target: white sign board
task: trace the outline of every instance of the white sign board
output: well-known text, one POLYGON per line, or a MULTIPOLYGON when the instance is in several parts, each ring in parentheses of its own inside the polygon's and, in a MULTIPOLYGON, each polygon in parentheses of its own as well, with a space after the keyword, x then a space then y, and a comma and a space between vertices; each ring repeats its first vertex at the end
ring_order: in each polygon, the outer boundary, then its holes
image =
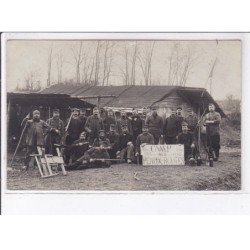
POLYGON ((184 154, 184 145, 143 145, 145 146, 141 146, 141 153, 143 162, 143 166, 147 166, 166 165, 185 165, 184 154))

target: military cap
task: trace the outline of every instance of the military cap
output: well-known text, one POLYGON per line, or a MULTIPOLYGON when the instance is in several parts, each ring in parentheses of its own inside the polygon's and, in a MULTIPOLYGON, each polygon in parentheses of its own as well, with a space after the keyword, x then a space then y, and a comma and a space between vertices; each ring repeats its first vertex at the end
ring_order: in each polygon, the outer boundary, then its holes
POLYGON ((104 133, 105 135, 105 130, 101 130, 103 129, 99 130, 99 134, 104 133))
POLYGON ((182 107, 179 106, 179 108, 178 106, 176 110, 180 110, 178 109, 182 110, 182 107))
POLYGON ((80 108, 81 113, 82 112, 86 112, 86 109, 84 108, 80 108))
POLYGON ((144 123, 143 128, 148 128, 148 126, 149 125, 145 124, 144 123))
POLYGON ((79 135, 86 135, 87 133, 88 132, 84 131, 79 135))
POLYGON ((157 110, 157 108, 155 107, 151 107, 152 110, 157 110))
POLYGON ((54 113, 59 113, 59 109, 56 108, 51 111, 54 113))
POLYGON ((38 114, 40 114, 40 111, 38 110, 34 110, 33 113, 33 115, 38 114))
POLYGON ((209 103, 208 106, 214 106, 215 108, 215 104, 213 103, 209 103))
POLYGON ((110 124, 110 127, 115 128, 115 124, 110 124))
POLYGON ((188 126, 188 123, 184 121, 183 123, 182 121, 182 126, 188 126))
POLYGON ((74 108, 73 107, 72 112, 77 111, 79 112, 80 110, 78 108, 74 108))
POLYGON ((187 108, 188 113, 189 112, 192 111, 192 108, 188 107, 190 108, 187 108))

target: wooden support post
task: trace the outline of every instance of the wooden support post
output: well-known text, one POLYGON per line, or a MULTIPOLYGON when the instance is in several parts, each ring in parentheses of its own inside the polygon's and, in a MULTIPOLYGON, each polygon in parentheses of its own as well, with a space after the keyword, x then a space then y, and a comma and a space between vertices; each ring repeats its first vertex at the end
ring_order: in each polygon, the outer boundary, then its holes
POLYGON ((199 104, 198 111, 198 121, 200 121, 199 125, 198 126, 198 149, 200 153, 201 147, 201 120, 200 122, 201 117, 200 106, 199 104))

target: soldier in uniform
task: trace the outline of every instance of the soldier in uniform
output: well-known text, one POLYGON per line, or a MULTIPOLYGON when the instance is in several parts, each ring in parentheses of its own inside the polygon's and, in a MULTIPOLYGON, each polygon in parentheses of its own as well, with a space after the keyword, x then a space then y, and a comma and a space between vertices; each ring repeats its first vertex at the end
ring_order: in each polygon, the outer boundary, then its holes
POLYGON ((193 134, 188 131, 188 124, 185 122, 183 122, 182 125, 182 132, 180 133, 179 134, 177 138, 177 143, 179 144, 183 144, 184 146, 184 154, 185 162, 192 161, 194 161, 194 154, 197 152, 194 152, 195 148, 195 139, 193 134))
POLYGON ((149 133, 153 135, 154 136, 155 144, 158 144, 161 136, 162 138, 163 136, 163 121, 162 117, 160 117, 157 113, 157 112, 156 108, 152 108, 152 115, 148 116, 146 120, 146 125, 148 125, 149 131, 149 133))
POLYGON ((109 155, 108 151, 111 147, 110 142, 108 138, 106 138, 105 132, 104 130, 100 130, 99 133, 99 137, 94 140, 93 147, 86 151, 82 159, 86 161, 89 165, 90 163, 90 167, 110 167, 111 163, 108 159, 110 159, 110 155, 109 155))
POLYGON ((92 115, 88 117, 85 125, 85 129, 88 134, 88 138, 90 143, 91 146, 96 138, 99 136, 99 131, 103 129, 103 121, 101 117, 100 119, 100 116, 98 108, 94 108, 93 111, 93 115, 92 115))
POLYGON ((111 124, 116 124, 116 121, 114 117, 114 114, 112 110, 113 109, 109 109, 107 112, 107 118, 106 116, 103 120, 104 129, 106 133, 110 131, 110 128, 111 124))
MULTIPOLYGON (((82 131, 82 122, 79 118, 79 116, 80 112, 78 108, 73 108, 72 111, 71 118, 68 119, 66 123, 66 128, 68 125, 68 128, 66 132, 67 134, 65 140, 65 144, 68 146, 72 145, 74 141, 78 140, 80 135, 82 131)), ((70 151, 66 148, 64 153, 65 157, 65 162, 66 164, 69 163, 70 155, 70 151)))
POLYGON ((192 108, 188 108, 187 110, 188 114, 185 118, 185 122, 186 121, 188 125, 189 131, 195 135, 195 138, 197 138, 197 130, 198 118, 194 112, 193 112, 192 108))
POLYGON ((119 141, 119 135, 116 131, 115 128, 115 124, 111 124, 110 126, 110 130, 107 134, 107 138, 109 139, 110 143, 110 149, 108 151, 109 154, 111 159, 115 159, 116 157, 116 152, 118 151, 119 141))
POLYGON ((51 128, 49 133, 46 135, 45 140, 45 151, 47 154, 51 154, 56 155, 56 149, 54 145, 55 144, 61 144, 62 137, 64 132, 64 124, 62 120, 60 118, 60 114, 59 109, 53 109, 53 111, 52 118, 50 118, 45 122, 50 125, 51 128))
POLYGON ((164 130, 165 140, 166 144, 176 144, 176 141, 178 133, 177 120, 176 113, 173 109, 172 112, 170 116, 166 118, 166 120, 164 126, 164 130))
POLYGON ((136 144, 136 151, 135 156, 138 157, 139 157, 139 163, 142 164, 142 158, 140 150, 140 146, 143 146, 149 144, 154 144, 154 139, 153 135, 149 133, 148 128, 147 124, 146 126, 145 124, 142 129, 142 133, 137 137, 136 144))
POLYGON ((139 115, 137 110, 135 109, 133 109, 132 114, 131 120, 131 124, 133 132, 133 144, 135 145, 137 137, 142 133, 142 121, 139 115))
POLYGON ((126 125, 123 125, 122 128, 122 132, 119 137, 119 150, 117 153, 117 158, 122 159, 128 160, 127 161, 127 163, 131 164, 134 160, 134 146, 132 142, 133 138, 133 137, 128 131, 128 129, 126 125))
POLYGON ((36 153, 37 151, 37 147, 44 147, 44 135, 48 133, 50 130, 50 126, 44 121, 40 119, 40 111, 36 110, 34 111, 33 112, 33 119, 31 120, 27 120, 26 131, 26 144, 27 148, 26 155, 24 162, 24 169, 28 168, 30 164, 33 165, 33 161, 31 164, 30 160, 31 160, 30 155, 36 153))
POLYGON ((87 139, 87 134, 84 130, 80 135, 79 139, 73 142, 73 143, 70 148, 71 154, 71 158, 73 163, 74 162, 78 159, 83 156, 85 152, 89 149, 89 143, 87 139))
POLYGON ((184 121, 184 117, 182 115, 182 108, 180 107, 179 106, 176 110, 176 115, 177 123, 176 127, 177 125, 177 130, 178 134, 182 132, 182 122, 184 121))
POLYGON ((143 107, 142 109, 142 113, 140 117, 141 117, 142 122, 142 126, 144 126, 146 121, 147 115, 147 108, 143 107))
POLYGON ((133 131, 131 123, 131 121, 127 116, 126 112, 124 110, 122 111, 121 112, 121 118, 117 121, 118 133, 120 134, 124 133, 122 131, 122 127, 125 126, 127 127, 128 132, 132 137, 133 135, 133 131))
POLYGON ((204 125, 206 126, 207 142, 209 149, 210 156, 213 155, 213 151, 215 154, 214 161, 216 161, 219 159, 220 141, 220 127, 221 117, 219 113, 215 111, 215 106, 212 102, 208 105, 209 113, 206 114, 204 118, 204 125))
POLYGON ((80 119, 82 123, 82 127, 81 131, 84 131, 85 129, 85 124, 87 119, 86 114, 86 110, 83 108, 81 108, 80 111, 79 119, 80 119))

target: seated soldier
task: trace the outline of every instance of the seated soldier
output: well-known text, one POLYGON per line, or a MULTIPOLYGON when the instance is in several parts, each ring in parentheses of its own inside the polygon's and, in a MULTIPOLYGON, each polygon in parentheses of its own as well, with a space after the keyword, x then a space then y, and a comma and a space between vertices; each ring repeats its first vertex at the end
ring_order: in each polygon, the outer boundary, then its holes
POLYGON ((184 146, 184 155, 185 161, 186 163, 190 163, 190 165, 193 165, 195 162, 195 158, 197 158, 197 165, 200 165, 200 156, 197 148, 195 144, 195 138, 193 134, 188 131, 188 124, 185 122, 183 122, 182 125, 182 131, 177 137, 177 143, 179 144, 183 144, 184 146))
POLYGON ((115 159, 116 157, 116 152, 118 151, 119 139, 119 135, 116 131, 115 128, 116 130, 116 126, 115 124, 111 124, 110 126, 110 130, 107 134, 107 138, 109 139, 110 143, 110 147, 111 147, 108 151, 109 154, 111 159, 115 159))
POLYGON ((78 169, 87 168, 87 166, 91 168, 100 167, 110 167, 110 160, 109 162, 110 157, 107 150, 111 149, 110 148, 110 143, 108 139, 106 138, 104 130, 100 130, 99 133, 99 137, 95 139, 92 147, 84 153, 85 154, 81 157, 68 168, 71 169, 73 168, 78 169))
POLYGON ((126 161, 128 162, 126 163, 131 164, 134 159, 134 146, 132 142, 133 138, 131 134, 128 131, 128 129, 126 125, 124 125, 120 128, 122 128, 122 132, 120 136, 119 137, 119 150, 117 153, 117 158, 122 159, 128 160, 126 161))
POLYGON ((72 162, 74 162, 78 159, 83 156, 85 152, 89 149, 89 142, 87 140, 87 134, 85 131, 81 133, 79 139, 73 142, 73 143, 70 148, 70 150, 72 162))
POLYGON ((138 136, 136 140, 136 151, 135 155, 139 161, 139 162, 136 163, 142 164, 142 157, 140 153, 140 146, 144 146, 145 145, 150 144, 154 145, 154 139, 153 135, 148 132, 148 126, 146 125, 144 125, 142 129, 142 133, 139 135, 138 136))

